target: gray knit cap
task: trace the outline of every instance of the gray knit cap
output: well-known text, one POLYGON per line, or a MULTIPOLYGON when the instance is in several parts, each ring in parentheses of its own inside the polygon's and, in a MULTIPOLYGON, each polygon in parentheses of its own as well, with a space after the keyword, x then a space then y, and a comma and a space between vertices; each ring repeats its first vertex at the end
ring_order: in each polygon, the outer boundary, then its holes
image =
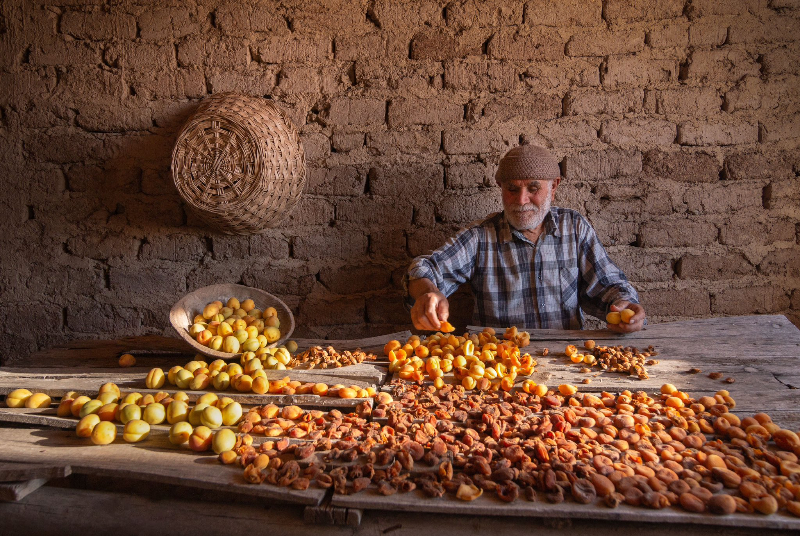
POLYGON ((533 179, 552 180, 560 177, 559 163, 545 147, 525 144, 511 149, 501 158, 495 177, 498 184, 506 180, 522 180, 533 179))

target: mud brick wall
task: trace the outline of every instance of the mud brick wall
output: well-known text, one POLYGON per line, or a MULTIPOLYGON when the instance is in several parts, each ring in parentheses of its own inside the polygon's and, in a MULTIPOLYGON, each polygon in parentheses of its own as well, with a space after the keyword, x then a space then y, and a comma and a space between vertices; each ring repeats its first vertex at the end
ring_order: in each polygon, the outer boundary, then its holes
MULTIPOLYGON (((210 283, 237 282, 262 288, 286 300, 296 312, 299 336, 350 337, 410 327, 401 299, 401 276, 412 257, 430 251, 461 225, 501 207, 493 176, 500 155, 524 140, 548 146, 560 158, 564 177, 558 203, 587 214, 613 257, 635 283, 653 322, 723 315, 781 313, 800 321, 800 5, 797 0, 651 0, 412 1, 6 0, 0 4, 0 166, 2 170, 0 284, 0 351, 6 360, 63 340, 165 332, 169 307, 186 292, 210 283), (269 98, 285 107, 301 130, 309 165, 308 185, 300 204, 281 227, 256 236, 230 238, 203 227, 186 211, 170 179, 170 156, 178 130, 204 97, 225 90, 269 98)), ((462 292, 453 300, 457 324, 469 319, 471 296, 462 292)))

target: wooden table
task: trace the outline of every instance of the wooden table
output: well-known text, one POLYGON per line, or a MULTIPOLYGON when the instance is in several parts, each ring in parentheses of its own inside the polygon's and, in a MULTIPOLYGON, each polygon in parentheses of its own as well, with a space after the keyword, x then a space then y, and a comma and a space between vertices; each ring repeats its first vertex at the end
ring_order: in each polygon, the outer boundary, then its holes
MULTIPOLYGON (((705 532, 713 527, 726 527, 726 534, 756 530, 800 530, 800 519, 785 514, 717 516, 689 514, 676 507, 657 511, 622 506, 613 510, 600 506, 556 505, 518 501, 509 505, 487 496, 467 504, 450 498, 428 500, 415 492, 384 497, 369 491, 350 496, 333 495, 312 487, 304 492, 246 484, 238 472, 219 465, 213 458, 170 446, 166 440, 166 427, 153 426, 152 439, 143 444, 116 443, 106 447, 86 447, 85 441, 73 437, 74 420, 59 421, 53 411, 0 409, 0 478, 5 462, 38 464, 38 470, 69 467, 72 476, 55 480, 19 501, 0 504, 0 517, 14 527, 29 528, 31 516, 56 512, 75 528, 110 527, 119 533, 139 533, 170 528, 187 533, 192 526, 210 533, 257 526, 267 522, 294 532, 307 505, 306 515, 338 517, 338 522, 356 524, 365 510, 362 526, 347 532, 398 533, 434 529, 444 535, 478 527, 508 533, 537 524, 544 533, 568 525, 575 531, 614 533, 622 521, 626 530, 645 529, 654 534, 675 530, 705 532), (112 507, 94 507, 116 502, 133 514, 122 523, 112 507), (285 507, 263 509, 277 501, 290 501, 285 507)), ((697 397, 727 388, 738 403, 733 412, 743 416, 764 410, 780 425, 796 430, 800 427, 800 390, 800 331, 783 316, 752 316, 710 319, 654 325, 641 332, 623 337, 607 331, 534 330, 528 351, 537 356, 546 347, 550 355, 538 358, 534 380, 553 386, 569 382, 588 392, 632 390, 657 391, 663 383, 671 383, 697 397), (660 353, 647 381, 618 374, 591 372, 589 385, 580 384, 585 375, 562 354, 566 344, 580 344, 591 337, 599 344, 655 347, 660 353), (722 379, 709 379, 709 372, 722 372, 722 379), (688 372, 697 367, 702 373, 688 372)), ((44 352, 0 370, 0 395, 21 386, 59 396, 72 389, 92 390, 114 379, 123 389, 144 392, 143 378, 150 367, 182 364, 192 358, 177 341, 150 337, 108 341, 81 342, 44 352), (140 349, 136 370, 114 367, 119 352, 140 349)), ((331 370, 303 372, 310 378, 379 386, 391 379, 385 362, 331 370)), ((357 347, 378 350, 392 337, 402 340, 411 334, 406 332, 363 340, 341 341, 300 341, 301 347, 321 342, 342 350, 357 347)), ((284 398, 275 401, 327 408, 337 404, 346 410, 353 402, 308 397, 284 398)), ((252 395, 231 395, 245 403, 265 403, 252 395)), ((339 533, 339 527, 314 527, 314 532, 339 533)))

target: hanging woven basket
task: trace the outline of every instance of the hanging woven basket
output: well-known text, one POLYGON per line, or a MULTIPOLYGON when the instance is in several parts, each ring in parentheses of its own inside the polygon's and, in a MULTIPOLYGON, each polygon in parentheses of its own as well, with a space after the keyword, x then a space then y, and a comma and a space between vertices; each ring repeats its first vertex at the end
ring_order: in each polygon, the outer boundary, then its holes
POLYGON ((172 172, 174 182, 181 196, 204 222, 228 234, 253 234, 277 226, 299 201, 305 182, 306 172, 304 152, 298 132, 283 110, 269 100, 227 93, 206 98, 180 132, 172 155, 172 172))

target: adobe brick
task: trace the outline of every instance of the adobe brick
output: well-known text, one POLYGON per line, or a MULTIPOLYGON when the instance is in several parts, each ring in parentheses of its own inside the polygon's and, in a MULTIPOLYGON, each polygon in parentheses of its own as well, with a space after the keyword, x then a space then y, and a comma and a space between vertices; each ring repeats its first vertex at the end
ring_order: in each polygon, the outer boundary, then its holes
POLYGON ((452 195, 445 194, 436 205, 436 213, 444 223, 453 223, 464 224, 484 218, 491 214, 503 210, 498 188, 469 195, 462 194, 452 195))
POLYGON ((311 93, 315 94, 319 93, 320 87, 320 76, 317 68, 311 67, 284 66, 279 72, 277 76, 277 87, 283 92, 287 94, 298 94, 311 93))
POLYGON ((372 263, 360 265, 348 265, 337 267, 324 267, 319 274, 319 281, 333 293, 338 294, 350 295, 379 290, 389 287, 391 283, 391 269, 383 265, 372 263))
POLYGON ((392 259, 401 259, 405 260, 408 258, 407 249, 406 231, 402 229, 389 229, 385 230, 377 230, 370 233, 369 240, 369 255, 374 256, 392 259))
POLYGON ((647 290, 643 289, 639 291, 641 303, 649 316, 672 316, 693 317, 706 316, 711 313, 711 308, 708 290, 701 289, 687 288, 685 289, 657 289, 647 290))
POLYGON ((365 320, 365 299, 361 297, 342 297, 324 296, 312 292, 301 305, 298 317, 299 323, 317 326, 327 326, 347 324, 363 324, 365 320))
POLYGON ((346 196, 358 196, 364 193, 366 182, 366 173, 354 166, 336 166, 332 168, 316 167, 308 168, 306 192, 310 194, 323 195, 346 196))
POLYGON ((709 84, 717 82, 735 82, 746 76, 760 76, 760 67, 754 55, 746 51, 735 49, 716 49, 714 50, 695 50, 691 53, 686 71, 686 79, 703 84, 709 84))
POLYGON ((378 155, 412 154, 412 155, 438 153, 441 143, 441 132, 437 130, 405 130, 403 131, 387 131, 371 132, 367 134, 366 146, 373 152, 378 155))
POLYGON ((181 69, 155 72, 147 71, 135 72, 130 75, 130 81, 135 90, 137 96, 148 99, 174 99, 197 98, 206 96, 206 80, 202 70, 195 68, 181 69))
POLYGON ((654 119, 624 119, 604 121, 601 128, 600 137, 605 142, 616 145, 648 145, 669 146, 675 139, 676 127, 672 122, 654 119))
POLYGON ((84 129, 93 132, 120 132, 146 130, 153 127, 152 114, 150 108, 131 108, 118 106, 82 106, 75 119, 77 124, 84 129))
POLYGON ((176 63, 175 48, 173 44, 164 45, 142 42, 123 42, 110 47, 105 53, 107 58, 118 58, 118 62, 121 67, 142 71, 153 71, 165 69, 174 69, 176 63))
MULTIPOLYGON (((127 89, 124 82, 121 70, 116 69, 112 71, 95 66, 73 66, 61 73, 58 82, 59 88, 66 94, 73 93, 79 99, 91 99, 95 102, 105 99, 112 101, 117 101, 127 95, 127 89)), ((31 83, 31 89, 35 91, 40 89, 31 83)))
POLYGON ((279 262, 251 263, 241 277, 244 285, 265 290, 280 297, 295 314, 297 314, 297 306, 301 298, 306 296, 317 286, 316 271, 307 261, 288 260, 279 262))
POLYGON ((678 124, 677 143, 687 146, 719 146, 758 143, 759 139, 759 126, 757 122, 741 121, 737 122, 686 122, 678 124))
POLYGON ((328 114, 329 121, 334 125, 358 125, 363 126, 383 124, 386 114, 386 104, 385 100, 363 98, 359 99, 337 98, 332 101, 328 114))
POLYGON ((760 142, 765 143, 777 142, 800 138, 800 113, 789 116, 782 116, 762 122, 760 126, 761 137, 760 142))
POLYGON ((410 46, 410 57, 414 60, 433 60, 438 61, 469 56, 482 56, 482 42, 475 40, 467 40, 459 37, 449 30, 445 29, 433 29, 419 32, 413 36, 410 46))
POLYGON ((770 152, 745 151, 728 155, 725 159, 724 163, 725 175, 727 179, 739 180, 785 178, 793 177, 793 165, 794 159, 792 154, 784 151, 770 152))
POLYGON ((689 45, 696 47, 715 47, 723 45, 727 38, 727 21, 716 19, 710 20, 698 20, 692 21, 689 27, 689 45))
POLYGON ((604 19, 611 24, 648 20, 670 19, 679 17, 682 13, 684 8, 684 2, 681 0, 660 0, 642 3, 636 0, 607 0, 604 4, 604 19))
POLYGON ((189 234, 178 233, 174 234, 154 235, 148 237, 141 247, 139 258, 146 261, 153 260, 166 260, 175 262, 192 261, 198 261, 204 257, 208 251, 204 240, 200 236, 189 234))
POLYGON ((764 188, 763 195, 764 207, 769 209, 784 210, 784 209, 794 211, 798 205, 798 201, 800 201, 800 181, 796 178, 785 180, 773 180, 764 188))
POLYGON ((800 63, 796 61, 800 54, 800 43, 795 42, 786 45, 773 48, 765 52, 762 56, 763 73, 769 76, 783 73, 800 74, 800 63))
POLYGON ((32 47, 29 54, 29 60, 30 64, 38 66, 61 66, 84 65, 97 65, 101 60, 101 52, 94 43, 79 41, 62 41, 61 40, 32 47))
POLYGON ((444 171, 442 166, 436 164, 398 163, 387 163, 381 166, 370 169, 369 174, 369 185, 370 193, 377 195, 394 197, 409 200, 420 199, 430 195, 436 195, 444 190, 444 171))
POLYGON ((607 61, 605 73, 602 77, 602 84, 611 89, 624 86, 646 87, 677 80, 678 74, 678 61, 673 59, 660 59, 644 53, 633 56, 610 56, 607 61))
POLYGON ((185 41, 178 44, 177 55, 178 65, 182 67, 199 67, 203 66, 231 70, 247 67, 250 57, 249 47, 240 40, 232 38, 224 38, 217 40, 210 40, 202 36, 190 36, 185 41))
POLYGON ((711 312, 717 314, 739 315, 764 314, 780 312, 788 308, 790 304, 789 292, 774 285, 765 285, 763 286, 747 286, 743 288, 728 288, 712 293, 711 300, 711 312))
POLYGON ((47 137, 39 135, 23 139, 23 145, 26 151, 36 155, 37 160, 47 162, 60 163, 83 162, 97 159, 100 155, 104 154, 103 141, 99 136, 68 129, 53 129, 47 137))
POLYGON ((302 226, 327 225, 333 221, 334 217, 334 207, 332 203, 325 199, 303 196, 294 208, 289 214, 285 224, 293 227, 302 226))
POLYGON ((395 2, 388 0, 374 2, 370 7, 370 16, 381 30, 392 32, 405 31, 409 28, 416 28, 424 26, 439 26, 445 21, 441 4, 434 0, 423 0, 409 3, 395 2))
POLYGON ((118 39, 132 39, 136 38, 137 25, 136 20, 132 15, 121 13, 110 13, 99 11, 89 13, 74 11, 67 11, 61 16, 60 25, 60 31, 77 39, 101 40, 118 39))
POLYGON ((788 248, 776 249, 767 254, 758 266, 759 272, 766 275, 771 276, 794 278, 800 278, 800 247, 796 246, 788 248))
POLYGON ((503 140, 501 135, 495 130, 482 130, 453 129, 444 131, 443 138, 444 152, 447 154, 480 154, 501 152, 507 149, 507 145, 503 140))
POLYGON ((450 189, 475 188, 494 184, 494 172, 497 166, 488 166, 482 163, 466 163, 464 164, 451 164, 446 169, 446 186, 450 189))
POLYGON ((510 91, 516 88, 519 81, 516 68, 512 65, 488 61, 450 60, 445 62, 444 77, 445 88, 460 90, 481 91, 510 91))
POLYGON ((277 80, 278 66, 266 65, 268 66, 252 63, 245 69, 239 69, 232 71, 216 71, 209 74, 208 79, 208 89, 211 94, 227 92, 234 92, 246 95, 258 97, 271 94, 275 88, 277 80))
POLYGON ((250 236, 249 252, 252 257, 268 260, 280 260, 289 258, 290 251, 289 240, 279 233, 270 234, 268 233, 262 233, 250 236))
POLYGON ((220 235, 212 237, 212 249, 214 260, 243 259, 247 259, 250 255, 250 241, 248 235, 220 235))
POLYGON ((525 5, 521 2, 514 2, 510 3, 504 0, 468 0, 464 2, 451 2, 445 8, 445 18, 448 26, 456 28, 483 27, 491 27, 515 25, 522 25, 525 5))
POLYGON ((99 303, 82 298, 79 302, 70 304, 66 308, 66 328, 75 333, 119 333, 134 334, 141 324, 141 314, 134 308, 99 303))
POLYGON ((760 7, 759 0, 732 0, 727 2, 721 3, 714 0, 694 0, 688 5, 687 14, 691 20, 698 18, 716 15, 740 15, 750 13, 757 13, 760 7))
POLYGON ((173 298, 178 298, 186 292, 185 282, 188 271, 187 265, 165 261, 156 261, 151 263, 139 263, 135 266, 112 266, 109 273, 110 289, 119 296, 125 296, 127 300, 135 304, 152 305, 155 298, 165 304, 174 303, 173 298))
POLYGON ((676 274, 682 279, 717 280, 738 278, 755 273, 755 268, 742 254, 713 254, 695 255, 689 254, 681 257, 676 266, 676 274))
POLYGON ((339 259, 347 259, 360 258, 366 255, 368 244, 367 236, 363 232, 329 228, 325 228, 315 232, 294 237, 292 250, 294 258, 302 260, 326 258, 339 259))
POLYGON ((657 23, 647 30, 646 35, 646 42, 650 47, 658 49, 681 48, 685 48, 689 42, 689 24, 681 20, 675 21, 665 21, 657 23))
POLYGON ((347 198, 338 200, 336 204, 336 220, 362 226, 384 227, 388 221, 393 225, 408 225, 412 222, 413 208, 407 200, 372 197, 362 197, 354 199, 347 198))
POLYGON ((403 295, 396 292, 392 294, 372 297, 366 302, 366 312, 368 322, 375 324, 394 324, 407 325, 410 320, 410 315, 404 305, 403 295))
POLYGON ((149 40, 160 40, 170 38, 181 38, 200 31, 200 25, 197 21, 195 16, 188 8, 177 7, 149 10, 144 12, 138 17, 139 34, 142 39, 149 40))
POLYGON ((545 121, 559 117, 562 111, 562 98, 557 94, 548 94, 543 93, 522 97, 502 97, 490 101, 483 107, 482 116, 492 122, 501 122, 517 117, 527 120, 540 121, 545 121))
POLYGON ((635 88, 617 91, 573 90, 567 95, 566 112, 569 115, 620 115, 628 113, 638 113, 642 111, 644 99, 644 89, 635 88))
POLYGON ((713 243, 717 240, 718 230, 714 224, 703 221, 690 220, 684 218, 656 221, 647 221, 641 226, 639 237, 640 247, 680 247, 701 246, 713 243))
POLYGON ((555 61, 564 58, 564 44, 560 33, 556 30, 541 28, 527 33, 513 32, 509 30, 501 30, 492 37, 488 44, 487 52, 489 57, 494 59, 528 61, 534 60, 549 61, 555 61))
POLYGON ((585 120, 573 118, 564 118, 547 122, 539 127, 539 135, 546 140, 546 144, 555 148, 566 147, 586 147, 591 145, 597 141, 597 128, 585 120))
POLYGON ((715 155, 704 152, 682 150, 674 151, 666 151, 655 149, 645 153, 643 159, 643 172, 658 178, 683 182, 696 182, 711 183, 719 181, 720 166, 715 155))
POLYGON ((722 105, 722 99, 717 89, 713 88, 686 88, 659 90, 655 92, 656 114, 687 116, 694 117, 712 115, 720 112, 722 105))
POLYGON ((645 45, 645 32, 641 29, 629 29, 625 29, 612 31, 606 30, 589 29, 573 34, 566 44, 565 51, 567 56, 578 57, 597 56, 602 57, 614 54, 630 54, 643 50, 645 45))
POLYGON ((613 261, 626 275, 631 282, 662 282, 671 281, 674 275, 673 266, 674 256, 670 254, 657 252, 629 246, 618 246, 608 252, 613 261))
POLYGON ((254 47, 256 51, 255 59, 263 63, 319 63, 328 60, 331 56, 331 39, 321 36, 271 36, 256 42, 254 47))
POLYGON ((766 219, 758 218, 754 214, 747 217, 732 219, 721 226, 720 242, 725 245, 735 246, 766 245, 778 242, 790 242, 795 240, 795 225, 792 221, 785 219, 766 219))
POLYGON ((426 99, 410 99, 406 98, 394 99, 389 102, 388 111, 389 124, 391 128, 413 125, 429 125, 455 123, 462 121, 464 117, 464 106, 458 102, 454 100, 452 96, 446 95, 440 98, 426 99))
POLYGON ((236 37, 250 37, 253 32, 288 33, 289 29, 286 20, 272 9, 269 3, 260 3, 254 6, 232 2, 227 2, 219 6, 215 12, 215 20, 222 33, 236 37))
POLYGON ((531 0, 524 5, 528 15, 526 23, 554 27, 577 26, 596 26, 602 24, 602 0, 589 0, 585 1, 569 0, 562 1, 556 0, 531 0))
POLYGON ((602 151, 594 150, 584 151, 565 158, 565 177, 569 180, 591 180, 634 175, 642 171, 642 153, 637 150, 630 150, 611 149, 602 151))
POLYGON ((331 140, 331 146, 338 152, 347 152, 359 149, 365 146, 365 134, 362 132, 345 132, 335 128, 331 140))

